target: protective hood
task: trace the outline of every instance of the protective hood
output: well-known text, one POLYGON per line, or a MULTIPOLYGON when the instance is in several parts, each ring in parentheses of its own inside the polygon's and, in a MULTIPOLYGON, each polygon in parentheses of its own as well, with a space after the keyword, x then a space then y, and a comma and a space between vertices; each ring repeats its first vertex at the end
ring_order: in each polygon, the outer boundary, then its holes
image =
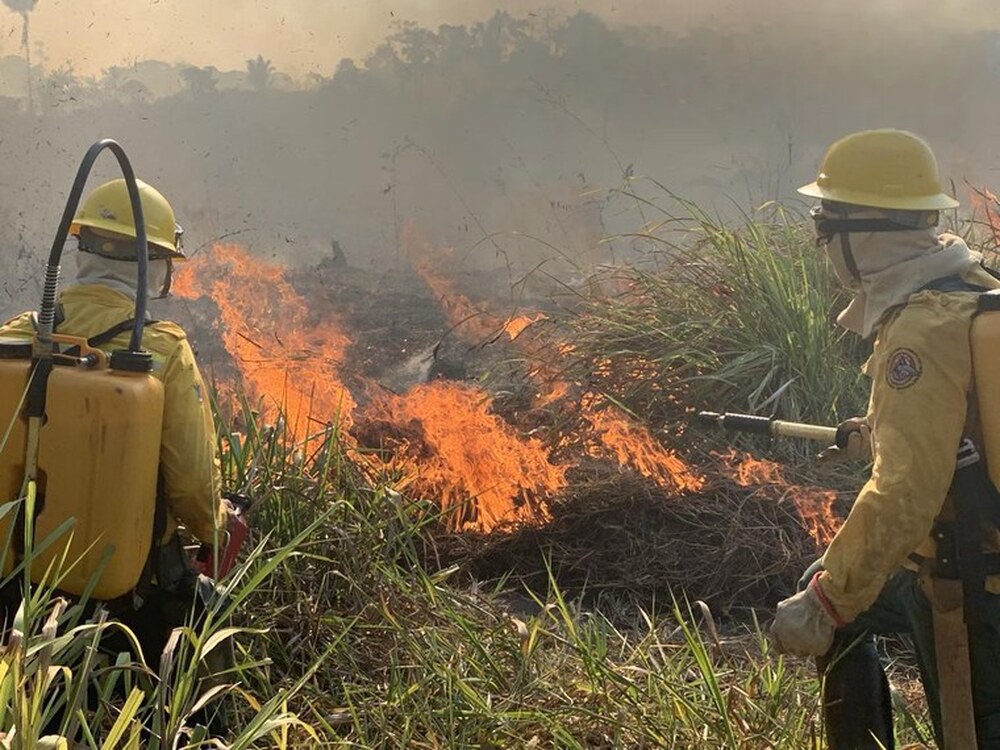
MULTIPOLYGON (((85 285, 102 285, 123 293, 134 300, 138 286, 138 265, 135 261, 116 260, 86 252, 76 252, 77 269, 76 284, 85 285)), ((150 300, 161 296, 169 271, 168 260, 151 260, 148 266, 147 293, 150 300)))
POLYGON ((841 236, 837 235, 826 246, 836 274, 855 295, 851 302, 837 317, 838 324, 865 337, 869 337, 888 310, 905 302, 909 296, 932 281, 944 277, 964 274, 981 261, 981 254, 970 251, 963 238, 950 234, 937 235, 934 228, 917 230, 850 234, 850 247, 860 278, 852 277, 845 262, 841 236))

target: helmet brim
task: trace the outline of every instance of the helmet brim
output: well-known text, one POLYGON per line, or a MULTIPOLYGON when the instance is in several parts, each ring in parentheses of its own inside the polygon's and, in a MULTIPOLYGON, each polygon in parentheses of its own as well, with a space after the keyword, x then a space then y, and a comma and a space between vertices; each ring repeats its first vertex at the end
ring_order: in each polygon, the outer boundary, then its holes
POLYGON ((895 210, 929 211, 953 209, 960 205, 959 201, 944 193, 940 193, 923 196, 895 196, 824 187, 815 182, 799 187, 797 192, 805 196, 866 207, 895 210))

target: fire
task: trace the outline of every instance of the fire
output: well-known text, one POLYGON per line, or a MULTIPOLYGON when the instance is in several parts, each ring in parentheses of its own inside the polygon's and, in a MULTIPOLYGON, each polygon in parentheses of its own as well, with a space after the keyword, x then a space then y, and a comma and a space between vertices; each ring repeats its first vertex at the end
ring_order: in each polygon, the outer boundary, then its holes
POLYGON ((510 339, 512 341, 516 340, 526 329, 542 320, 548 319, 546 315, 539 313, 534 316, 524 315, 509 318, 504 324, 503 329, 510 339))
POLYGON ((597 457, 613 456, 621 466, 630 466, 668 491, 698 491, 704 486, 704 478, 697 475, 674 453, 663 448, 646 427, 624 412, 610 404, 602 404, 602 400, 589 393, 582 401, 583 414, 593 427, 593 440, 589 441, 588 452, 597 457))
POLYGON ((755 459, 745 453, 741 458, 733 452, 723 457, 724 462, 730 469, 733 478, 739 486, 748 487, 766 484, 775 485, 784 485, 786 489, 786 496, 791 499, 804 526, 819 547, 828 546, 843 522, 834 510, 834 504, 837 498, 836 492, 820 488, 788 484, 779 465, 770 461, 755 459))
POLYGON ((438 381, 416 387, 404 395, 388 397, 368 410, 369 416, 412 428, 419 432, 419 440, 402 435, 394 449, 395 460, 405 475, 405 482, 426 496, 437 497, 450 525, 456 528, 492 529, 506 522, 543 522, 547 516, 542 500, 553 496, 566 485, 566 468, 549 462, 545 448, 539 440, 521 438, 515 430, 489 411, 492 402, 481 390, 465 384, 438 381))
POLYGON ((311 323, 308 308, 284 277, 284 267, 254 258, 242 248, 232 245, 216 245, 211 252, 199 255, 183 265, 174 288, 178 296, 190 298, 208 295, 216 302, 220 313, 219 329, 224 345, 239 368, 249 395, 263 405, 265 419, 273 422, 283 413, 290 436, 301 441, 317 427, 332 424, 348 427, 356 403, 340 380, 340 369, 351 341, 340 329, 337 320, 328 317, 319 323, 311 323))
MULTIPOLYGON (((482 309, 458 291, 454 282, 436 271, 431 260, 434 249, 422 239, 411 222, 403 228, 402 237, 403 247, 416 272, 438 299, 449 322, 462 338, 474 344, 492 341, 502 334, 506 334, 509 340, 515 341, 527 328, 548 317, 541 313, 533 315, 511 315, 505 320, 501 320, 482 309)), ((441 257, 450 257, 454 251, 450 248, 438 250, 438 264, 441 257)))
MULTIPOLYGON (((219 333, 241 374, 250 396, 263 402, 265 419, 274 422, 282 413, 292 436, 302 441, 316 425, 335 424, 347 431, 360 419, 363 428, 379 421, 395 426, 392 455, 386 461, 387 467, 402 473, 405 483, 423 496, 437 499, 450 527, 488 530, 504 523, 541 522, 547 517, 543 503, 566 485, 565 468, 552 463, 539 439, 521 439, 514 429, 489 412, 490 400, 485 393, 470 386, 441 382, 418 387, 403 395, 377 398, 361 411, 341 379, 341 369, 351 343, 334 315, 314 321, 304 301, 285 278, 284 267, 257 259, 240 247, 221 245, 187 263, 174 288, 179 297, 211 296, 220 310, 219 333)), ((513 339, 540 317, 508 320, 507 334, 513 339)))
MULTIPOLYGON (((538 392, 534 407, 554 405, 572 426, 544 442, 495 413, 491 396, 479 385, 441 380, 413 387, 405 393, 386 393, 358 372, 346 370, 353 344, 337 314, 313 312, 289 281, 283 266, 257 259, 240 247, 222 244, 186 263, 174 288, 183 297, 211 296, 218 308, 217 330, 241 375, 249 396, 262 404, 264 418, 273 423, 283 414, 290 434, 299 441, 330 424, 338 427, 365 466, 392 475, 415 496, 436 502, 448 527, 487 531, 510 524, 539 523, 547 520, 549 504, 568 484, 567 474, 583 456, 610 460, 653 481, 670 496, 702 490, 706 480, 660 442, 647 427, 608 398, 562 377, 560 362, 571 347, 530 329, 546 317, 543 313, 495 316, 458 292, 453 282, 430 266, 430 248, 410 230, 408 255, 440 302, 459 337, 476 344, 509 342, 532 367, 529 372, 538 392), (361 388, 353 395, 345 384, 347 376, 361 388)), ((840 524, 832 511, 835 493, 814 488, 788 485, 776 464, 748 459, 732 463, 735 480, 746 486, 765 483, 785 484, 805 526, 821 545, 829 541, 840 524)))
MULTIPOLYGON (((541 314, 534 317, 509 318, 505 321, 482 310, 456 289, 454 283, 435 271, 428 259, 432 256, 431 248, 420 236, 412 225, 407 225, 403 237, 407 254, 416 264, 419 275, 438 297, 458 335, 473 343, 496 337, 498 331, 507 332, 511 341, 516 341, 529 360, 539 363, 529 372, 541 388, 537 404, 542 406, 573 397, 574 388, 561 377, 550 353, 554 343, 546 339, 524 341, 521 335, 527 327, 546 317, 541 314)), ((592 433, 583 437, 584 449, 590 456, 615 459, 621 467, 630 467, 670 492, 699 490, 705 482, 673 452, 663 448, 644 425, 606 399, 587 393, 580 397, 576 405, 592 428, 592 433)), ((571 346, 555 341, 555 351, 564 356, 572 350, 571 346)), ((573 441, 573 437, 566 437, 563 446, 573 441)))

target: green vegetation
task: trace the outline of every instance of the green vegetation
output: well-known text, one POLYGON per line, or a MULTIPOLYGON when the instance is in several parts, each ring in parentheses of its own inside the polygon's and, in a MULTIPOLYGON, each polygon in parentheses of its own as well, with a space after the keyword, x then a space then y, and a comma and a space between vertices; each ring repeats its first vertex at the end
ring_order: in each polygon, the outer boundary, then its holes
MULTIPOLYGON (((232 748, 294 747, 483 748, 516 747, 822 748, 817 679, 811 663, 772 654, 758 623, 728 624, 721 637, 705 606, 664 590, 660 606, 607 606, 598 611, 563 596, 552 573, 545 596, 518 591, 514 581, 474 581, 460 566, 438 564, 435 507, 403 497, 370 476, 334 428, 295 445, 279 425, 265 425, 245 400, 234 417, 219 423, 225 481, 254 497, 252 548, 223 584, 225 592, 204 624, 178 633, 163 658, 162 681, 149 668, 97 652, 101 633, 120 628, 103 614, 61 601, 48 586, 35 587, 17 622, 19 632, 0 657, 0 747, 43 747, 42 733, 75 737, 87 748, 217 747, 202 727, 186 728, 197 709, 226 703, 233 717, 232 748), (221 678, 230 688, 207 689, 198 676, 226 636, 235 638, 238 668, 221 678)), ((863 392, 856 370, 862 356, 829 325, 837 294, 803 226, 776 209, 738 229, 724 228, 688 205, 691 219, 648 227, 642 237, 662 247, 659 271, 627 271, 628 292, 589 300, 571 324, 581 374, 638 414, 677 421, 687 403, 748 409, 794 378, 780 406, 785 417, 829 421, 859 411, 863 392)), ((915 741, 928 734, 919 691, 913 690, 912 666, 894 662, 900 740, 915 741)))
MULTIPOLYGON (((625 292, 589 298, 571 319, 577 355, 575 372, 655 424, 677 425, 687 421, 691 408, 769 414, 785 419, 831 424, 865 412, 867 390, 859 370, 868 347, 834 324, 835 315, 847 302, 828 268, 824 254, 816 249, 810 225, 778 206, 767 205, 736 227, 726 226, 691 203, 674 200, 669 209, 644 199, 645 208, 660 215, 640 232, 625 238, 649 247, 654 269, 619 268, 605 285, 625 292)), ((774 445, 787 459, 795 445, 774 445)))
POLYGON ((181 632, 164 657, 166 679, 160 682, 146 667, 101 656, 96 647, 101 632, 118 627, 100 614, 90 618, 40 586, 24 611, 23 632, 0 661, 0 728, 7 730, 10 747, 41 747, 42 727, 59 711, 64 718, 48 732, 78 737, 86 748, 214 747, 201 727, 189 732, 182 727, 196 708, 226 701, 235 716, 231 747, 390 747, 394 748, 493 747, 672 747, 793 748, 818 747, 817 680, 809 665, 775 656, 755 624, 720 638, 714 627, 696 628, 702 609, 675 603, 671 617, 654 618, 637 608, 630 623, 615 622, 565 599, 554 585, 548 597, 509 612, 494 595, 500 590, 461 582, 457 568, 437 570, 430 564, 433 517, 393 492, 365 487, 335 434, 325 433, 304 446, 289 445, 280 431, 260 425, 248 411, 244 434, 223 433, 227 477, 234 486, 247 482, 258 503, 253 513, 256 544, 245 563, 224 582, 228 597, 202 627, 181 632), (199 663, 229 633, 236 633, 239 668, 223 678, 236 686, 221 693, 198 688, 199 663), (94 686, 100 699, 87 704, 86 684, 94 686), (151 730, 141 737, 139 721, 151 730))

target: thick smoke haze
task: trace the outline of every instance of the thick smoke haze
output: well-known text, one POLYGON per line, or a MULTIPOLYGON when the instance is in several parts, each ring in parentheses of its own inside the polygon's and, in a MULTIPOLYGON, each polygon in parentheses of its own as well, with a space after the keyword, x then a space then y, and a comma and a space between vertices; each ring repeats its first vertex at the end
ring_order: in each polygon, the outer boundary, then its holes
MULTIPOLYGON (((643 200, 668 202, 666 189, 696 200, 707 209, 730 215, 773 199, 794 200, 794 187, 812 178, 823 149, 832 139, 855 129, 883 126, 907 127, 927 137, 960 194, 964 178, 979 184, 999 183, 1000 17, 993 2, 973 0, 938 5, 927 0, 848 0, 835 4, 785 0, 600 3, 509 3, 433 2, 265 2, 254 0, 71 3, 41 0, 29 17, 32 43, 31 99, 21 45, 21 17, 4 11, 0 71, 0 271, 0 306, 13 310, 33 300, 43 256, 52 238, 73 173, 86 147, 99 137, 115 137, 128 149, 140 174, 172 198, 192 249, 226 236, 260 254, 300 265, 316 263, 338 242, 350 264, 375 271, 406 266, 399 238, 407 222, 417 222, 431 243, 454 247, 451 269, 502 269, 513 282, 533 268, 573 283, 597 264, 642 258, 644 247, 625 238, 601 243, 602 236, 631 232, 662 217, 643 200)), ((109 162, 98 177, 114 175, 109 162)))
MULTIPOLYGON (((87 0, 40 0, 31 16, 34 40, 53 68, 69 65, 79 74, 93 75, 110 66, 148 59, 221 68, 241 67, 247 55, 262 53, 281 69, 296 76, 331 73, 342 57, 364 57, 402 20, 433 29, 442 24, 466 25, 488 17, 498 8, 514 16, 563 18, 580 11, 593 13, 612 26, 657 27, 680 35, 700 25, 731 31, 764 26, 794 34, 816 23, 834 23, 849 26, 857 37, 855 44, 863 44, 874 30, 865 28, 866 22, 881 19, 901 29, 997 28, 1000 24, 1000 8, 990 0, 844 0, 835 4, 790 0, 552 0, 543 3, 536 0, 342 0, 87 0)), ((0 5, 0 29, 7 44, 0 41, 0 55, 18 51, 22 21, 18 14, 0 5)), ((854 46, 850 43, 840 54, 850 54, 854 46)))

